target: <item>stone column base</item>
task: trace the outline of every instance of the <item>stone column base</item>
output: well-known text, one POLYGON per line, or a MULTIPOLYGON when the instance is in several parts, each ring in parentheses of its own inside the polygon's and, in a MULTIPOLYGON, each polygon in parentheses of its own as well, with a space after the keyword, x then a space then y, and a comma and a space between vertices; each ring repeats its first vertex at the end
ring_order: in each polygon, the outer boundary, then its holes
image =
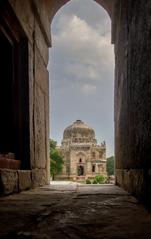
POLYGON ((116 184, 119 186, 123 188, 130 193, 136 196, 136 197, 140 197, 140 195, 143 195, 144 181, 144 170, 140 169, 128 169, 130 170, 124 169, 116 169, 116 184))
POLYGON ((18 170, 4 169, 0 169, 0 195, 8 195, 14 193, 18 193, 22 191, 47 184, 46 171, 45 169, 25 170, 18 170))

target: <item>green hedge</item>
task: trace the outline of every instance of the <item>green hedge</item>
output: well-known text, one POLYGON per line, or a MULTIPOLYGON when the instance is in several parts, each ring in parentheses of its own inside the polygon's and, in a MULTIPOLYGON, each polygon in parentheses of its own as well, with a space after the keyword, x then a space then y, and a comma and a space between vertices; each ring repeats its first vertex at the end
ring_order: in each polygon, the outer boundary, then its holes
POLYGON ((108 179, 104 176, 102 175, 98 175, 96 176, 94 177, 96 178, 89 180, 91 179, 86 179, 86 184, 102 184, 106 183, 106 179, 108 179))

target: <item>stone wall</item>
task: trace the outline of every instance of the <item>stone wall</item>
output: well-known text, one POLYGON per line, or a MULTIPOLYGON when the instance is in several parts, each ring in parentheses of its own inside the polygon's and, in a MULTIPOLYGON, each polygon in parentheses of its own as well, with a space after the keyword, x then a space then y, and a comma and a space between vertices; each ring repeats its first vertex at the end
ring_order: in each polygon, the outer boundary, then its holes
POLYGON ((29 54, 29 88, 30 116, 30 159, 31 165, 32 177, 33 185, 38 185, 45 184, 49 182, 49 147, 48 143, 49 131, 49 124, 48 120, 49 114, 49 87, 47 66, 48 62, 48 48, 50 45, 50 31, 49 33, 50 26, 48 26, 48 17, 42 6, 40 15, 37 10, 32 3, 32 1, 26 0, 28 1, 19 0, 21 1, 9 0, 10 3, 22 26, 28 38, 29 54), (40 175, 43 174, 43 176, 40 175), (33 179, 36 178, 36 180, 33 179))
POLYGON ((150 63, 151 61, 151 4, 150 0, 142 1, 120 0, 122 1, 117 1, 115 12, 115 23, 116 27, 115 38, 115 55, 116 59, 115 82, 115 134, 116 172, 117 184, 121 186, 146 202, 151 200, 151 183, 150 185, 151 177, 150 173, 151 163, 150 157, 151 151, 151 71, 150 63))
POLYGON ((49 119, 48 121, 49 113, 49 87, 47 66, 48 62, 48 48, 50 45, 50 24, 48 19, 48 15, 45 8, 41 5, 40 13, 36 7, 35 8, 34 1, 26 0, 9 0, 11 10, 15 14, 25 34, 28 41, 28 58, 29 96, 29 119, 30 123, 29 127, 30 143, 30 166, 28 170, 8 170, 6 169, 0 170, 1 184, 1 193, 7 194, 27 189, 31 187, 42 185, 49 183, 49 147, 48 143, 49 131, 49 119))

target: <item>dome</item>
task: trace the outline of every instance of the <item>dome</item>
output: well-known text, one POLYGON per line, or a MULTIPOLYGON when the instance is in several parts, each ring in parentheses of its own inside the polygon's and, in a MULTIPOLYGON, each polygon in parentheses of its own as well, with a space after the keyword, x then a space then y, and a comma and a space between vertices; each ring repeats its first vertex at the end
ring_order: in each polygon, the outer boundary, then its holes
POLYGON ((78 141, 85 142, 83 141, 87 142, 91 141, 91 142, 95 140, 95 133, 93 129, 86 124, 80 120, 76 120, 75 122, 64 130, 63 139, 64 140, 71 140, 75 142, 80 142, 78 141))

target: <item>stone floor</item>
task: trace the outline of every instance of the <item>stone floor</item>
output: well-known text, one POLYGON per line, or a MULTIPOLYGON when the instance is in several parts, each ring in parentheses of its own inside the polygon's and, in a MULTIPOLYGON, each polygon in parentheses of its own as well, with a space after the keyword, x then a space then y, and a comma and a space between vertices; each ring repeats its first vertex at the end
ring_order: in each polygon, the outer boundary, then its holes
POLYGON ((10 238, 11 239, 17 238, 48 239, 119 239, 135 238, 140 239, 151 239, 151 215, 137 200, 121 189, 113 185, 105 185, 101 186, 95 185, 82 185, 70 183, 62 184, 60 183, 41 188, 6 197, 0 198, 0 239, 10 238))

